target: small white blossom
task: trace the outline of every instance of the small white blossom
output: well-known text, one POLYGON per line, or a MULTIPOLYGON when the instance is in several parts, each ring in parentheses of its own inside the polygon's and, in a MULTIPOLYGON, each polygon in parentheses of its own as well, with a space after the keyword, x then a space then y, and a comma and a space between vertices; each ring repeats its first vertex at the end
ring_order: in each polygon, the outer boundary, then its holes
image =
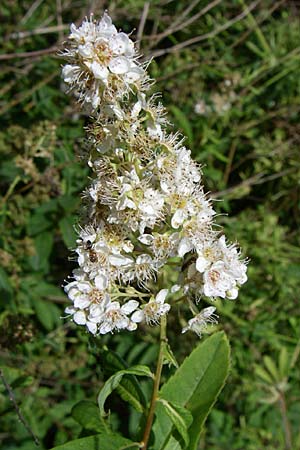
POLYGON ((129 316, 137 307, 139 302, 132 300, 122 306, 117 302, 113 302, 107 307, 105 311, 98 319, 100 324, 99 331, 100 334, 106 334, 115 331, 119 331, 125 329, 132 331, 136 329, 136 324, 130 320, 129 316))
POLYGON ((190 330, 194 332, 195 332, 200 338, 203 332, 203 331, 207 329, 207 324, 217 324, 218 315, 214 314, 216 308, 212 306, 205 308, 198 314, 193 318, 188 321, 188 325, 184 328, 182 329, 182 333, 184 333, 190 330))
POLYGON ((105 13, 103 17, 98 23, 93 21, 92 16, 90 20, 85 20, 79 28, 72 24, 69 39, 70 45, 65 55, 70 62, 63 69, 62 74, 65 82, 71 86, 78 94, 80 100, 84 103, 90 103, 94 110, 100 105, 102 97, 106 95, 109 99, 113 96, 122 97, 129 92, 130 88, 137 83, 141 82, 145 75, 145 70, 134 61, 136 60, 134 45, 128 35, 122 32, 118 32, 114 25, 112 25, 111 18, 105 13))
POLYGON ((158 324, 161 316, 167 314, 170 309, 170 305, 168 303, 164 303, 166 298, 168 294, 168 289, 163 289, 158 292, 155 298, 152 299, 145 305, 140 309, 136 310, 131 317, 132 321, 138 323, 144 321, 148 324, 158 324))

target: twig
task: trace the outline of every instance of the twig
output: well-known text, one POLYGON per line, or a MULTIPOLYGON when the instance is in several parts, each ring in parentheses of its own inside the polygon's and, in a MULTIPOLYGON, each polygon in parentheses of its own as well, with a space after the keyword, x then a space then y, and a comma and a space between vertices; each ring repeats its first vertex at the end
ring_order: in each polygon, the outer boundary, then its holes
POLYGON ((245 180, 238 184, 222 191, 216 192, 211 194, 211 198, 214 199, 219 198, 232 193, 233 192, 240 189, 240 188, 247 187, 253 185, 258 184, 264 174, 262 173, 253 176, 246 180, 245 180))
POLYGON ((265 183, 269 181, 272 181, 283 176, 293 172, 297 170, 296 168, 290 168, 274 174, 263 177, 264 173, 258 174, 253 176, 246 180, 245 180, 238 184, 225 190, 214 193, 211 194, 211 198, 215 199, 230 194, 235 191, 241 189, 239 188, 247 187, 252 185, 256 185, 265 183))
POLYGON ((195 0, 182 12, 181 12, 177 18, 177 19, 174 20, 173 27, 177 27, 188 14, 196 7, 200 0, 195 0))
POLYGON ((194 37, 183 42, 175 45, 169 48, 156 50, 148 55, 153 58, 178 51, 189 46, 216 36, 218 34, 226 30, 236 23, 244 18, 259 4, 261 0, 256 0, 250 4, 245 10, 224 24, 209 32, 199 36, 194 37))
POLYGON ((49 26, 51 27, 37 28, 32 30, 15 32, 11 34, 5 38, 6 41, 10 39, 24 39, 22 38, 38 35, 56 33, 60 33, 64 30, 69 29, 69 24, 58 24, 60 25, 49 26))
POLYGON ((200 62, 188 64, 175 70, 172 72, 156 78, 156 82, 160 82, 164 80, 166 80, 175 76, 178 74, 188 71, 189 71, 200 66, 201 65, 205 64, 205 60, 200 62))
POLYGON ((28 52, 23 52, 7 54, 1 54, 0 56, 0 60, 6 60, 22 58, 28 58, 32 57, 41 56, 49 54, 55 53, 60 49, 56 46, 52 47, 40 50, 28 52))
POLYGON ((140 42, 141 42, 145 25, 149 10, 150 4, 149 2, 145 2, 144 5, 143 10, 140 21, 137 33, 137 39, 136 46, 139 51, 140 46, 140 42))
POLYGON ((34 12, 41 4, 44 1, 42 0, 36 0, 31 6, 23 17, 20 22, 22 24, 26 23, 26 22, 31 16, 34 12))
POLYGON ((56 0, 57 19, 58 26, 60 27, 59 34, 59 38, 62 42, 63 38, 63 28, 62 13, 62 5, 61 0, 56 0))
POLYGON ((21 412, 21 411, 16 401, 13 391, 11 387, 5 378, 2 370, 0 367, 0 377, 2 381, 4 386, 8 393, 10 401, 11 401, 15 409, 19 419, 29 433, 32 437, 35 443, 35 445, 39 446, 39 439, 35 435, 31 429, 28 423, 21 412))
POLYGON ((172 30, 174 29, 181 24, 184 18, 196 7, 200 0, 194 0, 184 11, 180 12, 179 16, 174 21, 172 25, 170 26, 164 31, 160 33, 155 34, 153 33, 149 36, 145 37, 145 39, 150 40, 155 40, 154 45, 156 45, 163 37, 167 36, 173 32, 172 30))
MULTIPOLYGON (((163 32, 155 36, 150 36, 151 39, 155 38, 155 45, 162 39, 173 33, 183 29, 186 28, 205 14, 211 9, 219 4, 223 0, 214 0, 196 14, 191 17, 184 22, 183 22, 181 19, 180 24, 175 22, 173 25, 163 32)), ((198 3, 198 0, 197 2, 194 3, 198 3)))

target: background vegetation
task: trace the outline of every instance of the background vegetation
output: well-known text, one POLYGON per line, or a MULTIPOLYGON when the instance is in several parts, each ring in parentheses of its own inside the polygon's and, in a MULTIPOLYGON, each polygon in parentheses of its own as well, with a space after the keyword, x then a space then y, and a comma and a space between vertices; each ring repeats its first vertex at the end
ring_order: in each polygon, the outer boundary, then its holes
MULTIPOLYGON (((60 76, 61 61, 56 54, 68 32, 69 22, 78 23, 93 10, 97 19, 107 7, 117 26, 138 36, 144 58, 153 57, 149 72, 158 81, 153 89, 160 91, 171 121, 187 136, 187 144, 203 167, 205 185, 216 200, 215 206, 220 214, 219 222, 232 240, 238 239, 246 255, 250 258, 249 279, 236 302, 217 303, 221 318, 219 327, 227 332, 232 348, 232 368, 229 380, 207 422, 200 448, 214 450, 300 449, 300 412, 299 341, 300 319, 299 289, 300 267, 299 235, 300 165, 299 151, 300 137, 300 5, 298 1, 195 0, 191 2, 166 0, 154 0, 148 3, 141 0, 90 1, 60 0, 25 0, 21 2, 3 0, 1 6, 2 26, 0 110, 2 124, 0 134, 1 167, 0 172, 1 197, 0 340, 1 377, 0 390, 0 446, 5 450, 34 448, 33 438, 21 421, 5 387, 5 382, 10 384, 15 401, 30 429, 39 440, 41 449, 47 449, 80 435, 82 427, 72 408, 80 399, 94 400, 104 380, 113 372, 115 361, 107 361, 106 346, 116 351, 130 364, 152 364, 155 359, 157 330, 148 328, 138 333, 123 333, 93 340, 79 327, 61 319, 67 301, 60 286, 74 267, 75 261, 68 259, 76 238, 73 228, 80 203, 80 194, 89 180, 87 168, 75 155, 84 144, 84 126, 89 118, 80 115, 76 104, 66 94, 60 76)), ((136 416, 115 394, 107 405, 120 411, 110 417, 114 427, 129 435, 135 432, 136 416)), ((169 338, 179 361, 194 347, 195 339, 192 335, 178 336, 179 327, 174 316, 169 338)))

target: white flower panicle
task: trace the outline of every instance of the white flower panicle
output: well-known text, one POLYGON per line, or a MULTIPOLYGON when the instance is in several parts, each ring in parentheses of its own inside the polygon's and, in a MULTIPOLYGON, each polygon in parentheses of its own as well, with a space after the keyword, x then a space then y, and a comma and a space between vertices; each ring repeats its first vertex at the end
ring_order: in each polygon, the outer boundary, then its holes
MULTIPOLYGON (((158 324, 162 316, 170 312, 172 300, 190 302, 201 297, 210 299, 221 298, 236 299, 240 286, 247 280, 246 265, 235 245, 226 243, 225 237, 215 230, 214 221, 215 211, 201 184, 201 172, 179 134, 168 134, 165 111, 156 96, 148 96, 149 84, 145 67, 140 64, 132 41, 125 33, 117 31, 108 14, 98 22, 86 19, 79 28, 71 24, 71 32, 64 55, 68 60, 62 71, 64 80, 81 103, 89 107, 92 119, 87 131, 87 162, 94 175, 91 183, 84 193, 84 214, 78 233, 76 256, 79 268, 74 271, 72 280, 64 287, 72 303, 66 310, 76 324, 84 325, 92 334, 103 334, 121 330, 135 330, 138 324, 158 324), (157 280, 166 279, 171 272, 179 274, 176 284, 171 290, 156 288, 157 280)), ((200 336, 209 323, 217 323, 215 307, 208 307, 191 319, 183 331, 192 330, 200 336)))

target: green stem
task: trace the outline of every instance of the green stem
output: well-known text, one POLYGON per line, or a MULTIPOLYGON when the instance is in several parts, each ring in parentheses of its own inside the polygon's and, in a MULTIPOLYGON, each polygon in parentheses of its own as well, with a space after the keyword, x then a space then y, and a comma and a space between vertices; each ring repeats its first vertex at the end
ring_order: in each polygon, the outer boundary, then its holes
POLYGON ((286 401, 284 393, 281 391, 279 391, 279 405, 281 414, 285 441, 285 449, 288 450, 292 450, 292 439, 291 426, 288 418, 286 401))
POLYGON ((153 422, 154 418, 154 414, 157 400, 158 400, 158 394, 160 383, 163 364, 163 358, 164 348, 167 340, 166 335, 166 330, 167 320, 165 315, 161 317, 160 334, 160 344, 158 357, 157 362, 157 366, 154 381, 152 395, 148 415, 143 437, 141 445, 141 450, 147 450, 148 443, 153 422))
POLYGON ((19 175, 17 175, 12 182, 7 191, 2 200, 2 202, 4 205, 12 193, 16 185, 17 185, 21 178, 19 175))

